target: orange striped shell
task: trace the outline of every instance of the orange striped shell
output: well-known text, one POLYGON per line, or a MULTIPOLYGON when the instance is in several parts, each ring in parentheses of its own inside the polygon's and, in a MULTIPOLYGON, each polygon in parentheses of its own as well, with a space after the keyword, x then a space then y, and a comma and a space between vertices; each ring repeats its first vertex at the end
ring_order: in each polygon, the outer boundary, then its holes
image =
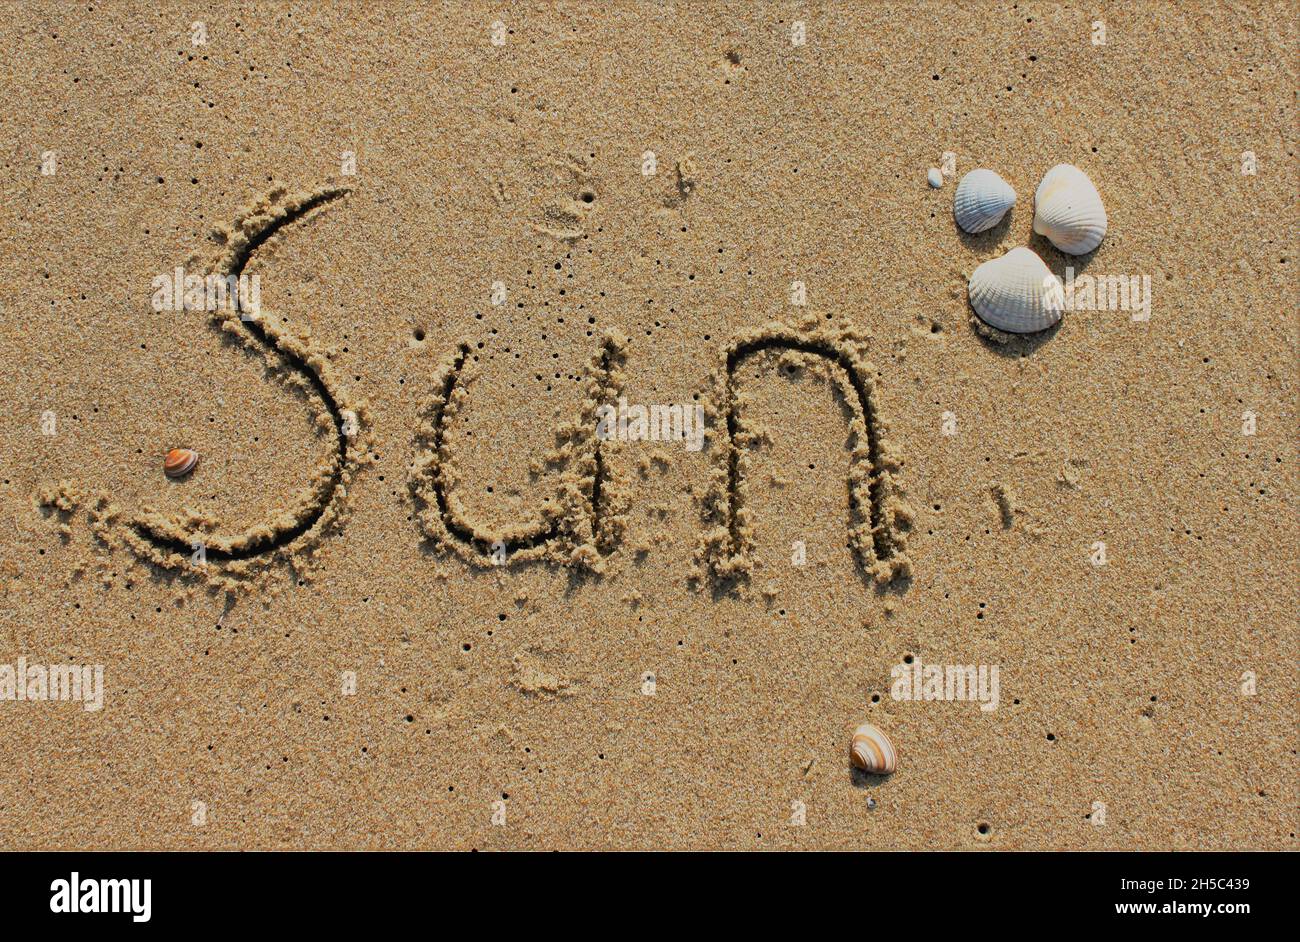
POLYGON ((869 724, 861 724, 855 732, 851 743, 850 756, 853 765, 869 773, 882 775, 892 773, 896 767, 896 753, 892 743, 883 731, 869 724))
POLYGON ((189 449, 179 449, 171 449, 164 458, 164 471, 167 476, 173 478, 179 478, 189 473, 196 465, 199 457, 197 452, 189 449))

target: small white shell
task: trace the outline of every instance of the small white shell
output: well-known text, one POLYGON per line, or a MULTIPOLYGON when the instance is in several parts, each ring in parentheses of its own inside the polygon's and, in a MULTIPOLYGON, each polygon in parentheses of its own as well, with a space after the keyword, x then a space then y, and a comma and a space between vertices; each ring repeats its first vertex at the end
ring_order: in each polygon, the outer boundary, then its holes
POLYGON ((873 774, 890 774, 895 770, 897 756, 891 741, 882 731, 872 725, 864 723, 857 728, 851 742, 850 756, 852 764, 858 768, 873 774))
POLYGON ((967 233, 974 234, 988 230, 997 224, 1016 202, 1015 190, 995 172, 983 168, 973 170, 966 174, 959 183, 954 200, 954 217, 959 227, 967 233))
POLYGON ((1045 236, 1062 252, 1075 255, 1088 254, 1099 246, 1107 231, 1108 219, 1098 191, 1086 174, 1072 165, 1060 164, 1048 171, 1036 190, 1033 231, 1045 236))
POLYGON ((1060 281, 1032 249, 1017 246, 1000 258, 983 263, 972 274, 968 287, 968 293, 971 305, 982 320, 1000 330, 1015 333, 1032 333, 1046 329, 1061 319, 1063 307, 1064 289, 1060 281))
POLYGON ((937 168, 930 168, 927 175, 927 181, 932 188, 940 188, 943 184, 943 176, 941 171, 937 168))

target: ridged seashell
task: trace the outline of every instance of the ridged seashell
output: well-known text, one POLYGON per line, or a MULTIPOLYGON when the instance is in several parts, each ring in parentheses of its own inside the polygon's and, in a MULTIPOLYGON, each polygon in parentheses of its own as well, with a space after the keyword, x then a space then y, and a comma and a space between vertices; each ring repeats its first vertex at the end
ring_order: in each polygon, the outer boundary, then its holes
POLYGON ((1036 253, 1026 247, 1016 247, 1000 258, 985 262, 976 269, 969 282, 968 293, 971 305, 982 320, 1000 330, 1015 333, 1031 333, 1043 330, 1055 324, 1062 316, 1064 293, 1063 285, 1036 253))
POLYGON ((1086 254, 1098 248, 1106 233, 1108 222, 1099 192, 1085 173, 1072 165, 1060 164, 1048 171, 1036 190, 1033 231, 1047 237, 1061 252, 1076 255, 1086 254))
POLYGON ((173 478, 179 478, 189 473, 195 466, 199 458, 199 454, 191 449, 171 449, 164 458, 164 471, 167 476, 173 478))
POLYGON ((852 738, 850 753, 851 762, 856 767, 872 774, 890 774, 896 769, 896 753, 892 743, 883 731, 870 724, 863 724, 858 727, 852 738))
POLYGON ((1016 202, 1016 192, 996 173, 987 169, 975 169, 966 174, 959 183, 954 200, 954 217, 959 227, 967 233, 974 234, 985 231, 995 226, 1016 202))
POLYGON ((933 188, 941 188, 943 184, 943 176, 941 171, 937 168, 930 168, 927 174, 927 183, 933 188))

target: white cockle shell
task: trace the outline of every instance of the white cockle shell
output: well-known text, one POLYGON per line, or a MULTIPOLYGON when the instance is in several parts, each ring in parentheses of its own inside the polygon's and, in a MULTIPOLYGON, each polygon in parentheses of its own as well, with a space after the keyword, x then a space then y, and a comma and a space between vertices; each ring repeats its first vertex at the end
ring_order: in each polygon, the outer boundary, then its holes
POLYGON ((1108 220, 1099 192, 1085 173, 1072 165, 1060 164, 1048 171, 1036 190, 1033 232, 1046 236, 1060 251, 1074 255, 1088 254, 1099 246, 1107 231, 1108 220))
POLYGON ((959 183, 954 200, 954 217, 959 227, 967 233, 976 234, 996 226, 1016 202, 1016 192, 998 174, 991 170, 981 168, 968 172, 959 183))
POLYGON ((967 289, 971 305, 982 320, 999 330, 1015 333, 1031 333, 1043 330, 1055 324, 1063 316, 1064 286, 1036 253, 1026 247, 1017 247, 999 258, 982 263, 972 275, 967 289))

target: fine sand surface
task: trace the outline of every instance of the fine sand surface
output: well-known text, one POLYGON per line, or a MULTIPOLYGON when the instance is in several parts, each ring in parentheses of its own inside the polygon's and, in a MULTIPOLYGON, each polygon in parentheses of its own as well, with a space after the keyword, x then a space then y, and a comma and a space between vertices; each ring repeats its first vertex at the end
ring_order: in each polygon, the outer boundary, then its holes
POLYGON ((13 848, 1296 848, 1297 817, 1296 10, 1292 4, 635 4, 481 7, 159 4, 4 4, 0 32, 0 665, 103 665, 104 707, 0 699, 0 845, 13 848), (1027 244, 1055 271, 1150 278, 1150 320, 1122 311, 1072 311, 1048 334, 1001 344, 973 328, 965 284, 977 265, 1027 244), (1104 197, 1110 232, 1095 255, 1071 259, 1031 232, 1034 186, 1061 162, 1083 168, 1104 197), (179 267, 259 275, 262 317, 252 328, 230 312, 154 311, 154 279, 179 267), (622 395, 631 403, 707 405, 707 443, 597 441, 593 409, 622 395), (894 699, 890 669, 906 661, 999 667, 999 704, 894 699), (964 236, 951 220, 956 179, 980 165, 998 171, 1020 194, 1011 216, 982 236, 964 236), (900 756, 892 777, 852 773, 848 739, 864 720, 887 732, 900 756), (202 455, 189 478, 164 479, 162 454, 181 445, 202 455), (957 171, 936 191, 925 180, 948 151, 957 171), (182 552, 195 533, 212 555, 200 568, 182 552))

